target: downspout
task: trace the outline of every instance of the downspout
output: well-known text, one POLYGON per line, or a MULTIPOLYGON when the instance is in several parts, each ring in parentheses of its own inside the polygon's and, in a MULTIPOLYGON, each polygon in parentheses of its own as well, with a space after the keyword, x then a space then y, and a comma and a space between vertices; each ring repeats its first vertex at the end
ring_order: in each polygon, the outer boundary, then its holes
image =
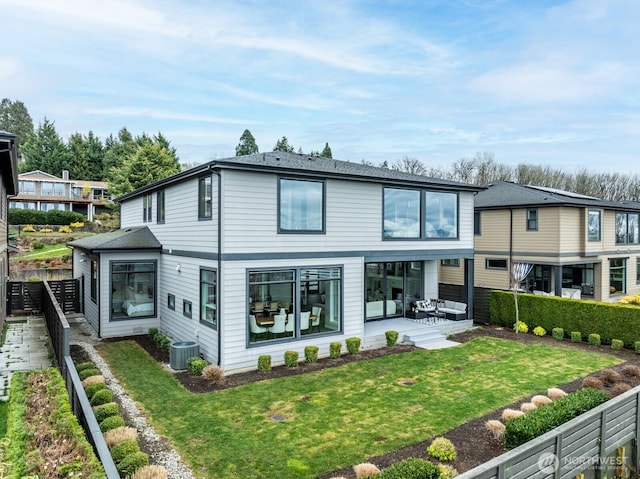
MULTIPOLYGON (((513 262, 513 209, 509 208, 510 215, 509 242, 509 258, 508 271, 511 271, 512 266, 513 262)), ((512 277, 509 272, 509 289, 511 289, 513 285, 512 284, 512 277)))
POLYGON ((221 344, 221 323, 220 312, 222 309, 220 305, 221 296, 220 291, 220 286, 221 282, 220 279, 222 262, 221 258, 222 250, 221 252, 222 228, 221 229, 222 221, 222 208, 221 201, 222 197, 221 188, 221 175, 219 170, 212 170, 217 177, 218 183, 218 199, 217 203, 218 215, 217 236, 218 248, 217 260, 218 264, 217 273, 217 302, 218 326, 217 330, 218 334, 218 342, 217 347, 218 351, 217 358, 217 365, 221 366, 221 353, 222 349, 221 344))

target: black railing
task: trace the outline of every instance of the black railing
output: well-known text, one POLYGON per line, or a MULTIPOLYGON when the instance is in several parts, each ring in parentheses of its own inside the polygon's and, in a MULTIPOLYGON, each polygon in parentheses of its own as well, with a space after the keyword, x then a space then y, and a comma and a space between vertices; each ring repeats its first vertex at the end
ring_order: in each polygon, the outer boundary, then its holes
POLYGON ((45 280, 42 284, 42 303, 41 308, 50 337, 57 366, 65 382, 72 410, 85 432, 87 438, 104 467, 107 479, 120 479, 119 475, 83 387, 70 354, 70 327, 65 315, 57 301, 51 288, 45 280))

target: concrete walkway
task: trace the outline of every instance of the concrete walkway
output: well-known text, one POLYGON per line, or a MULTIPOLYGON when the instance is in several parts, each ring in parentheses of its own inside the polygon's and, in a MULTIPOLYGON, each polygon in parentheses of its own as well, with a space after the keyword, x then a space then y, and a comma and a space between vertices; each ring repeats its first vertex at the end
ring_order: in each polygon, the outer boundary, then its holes
POLYGON ((5 320, 6 332, 4 344, 0 348, 0 401, 8 401, 12 374, 17 371, 27 371, 46 368, 53 366, 52 355, 49 338, 43 316, 10 316, 5 320))

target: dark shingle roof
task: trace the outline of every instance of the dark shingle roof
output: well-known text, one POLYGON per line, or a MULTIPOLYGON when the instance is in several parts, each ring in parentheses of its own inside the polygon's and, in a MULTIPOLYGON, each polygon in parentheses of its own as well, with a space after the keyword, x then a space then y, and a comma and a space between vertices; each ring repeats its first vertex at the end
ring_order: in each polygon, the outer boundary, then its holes
POLYGON ((486 185, 488 188, 478 193, 475 198, 475 209, 496 209, 512 207, 568 206, 640 211, 640 203, 631 201, 619 202, 604 200, 593 197, 555 189, 528 185, 524 185, 503 181, 496 181, 486 185))
POLYGON ((480 186, 407 173, 390 169, 372 166, 333 159, 300 154, 277 151, 215 160, 138 189, 119 198, 115 201, 120 201, 128 199, 178 181, 184 178, 200 174, 208 170, 219 169, 232 169, 258 171, 285 174, 302 174, 308 176, 340 178, 358 181, 375 181, 387 184, 395 184, 401 186, 428 186, 447 190, 468 191, 479 191, 485 188, 480 186))
POLYGON ((160 250, 162 246, 147 226, 142 227, 135 227, 117 230, 71 241, 68 246, 85 250, 94 251, 123 250, 160 250))

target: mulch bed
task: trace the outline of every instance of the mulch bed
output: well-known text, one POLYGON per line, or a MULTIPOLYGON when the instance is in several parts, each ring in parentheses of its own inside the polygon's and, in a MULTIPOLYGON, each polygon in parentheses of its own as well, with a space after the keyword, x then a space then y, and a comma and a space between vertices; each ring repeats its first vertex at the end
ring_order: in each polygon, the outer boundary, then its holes
MULTIPOLYGON (((204 393, 216 390, 238 386, 257 381, 305 373, 352 362, 411 351, 415 347, 406 345, 397 345, 393 347, 362 351, 355 355, 346 354, 337 359, 323 358, 312 364, 302 363, 296 368, 281 366, 274 367, 270 372, 249 371, 226 376, 222 384, 213 384, 186 371, 174 373, 175 377, 185 388, 194 393, 204 393)), ((468 421, 444 434, 456 447, 457 459, 448 463, 459 472, 464 472, 506 452, 501 441, 495 440, 485 427, 486 420, 499 419, 504 408, 500 409, 482 417, 468 421)), ((563 347, 600 352, 617 356, 626 362, 612 369, 619 371, 624 364, 632 364, 640 366, 640 356, 629 350, 614 351, 608 346, 595 347, 585 343, 572 343, 568 340, 558 341, 550 336, 539 337, 532 334, 514 333, 511 329, 492 326, 482 326, 481 328, 456 335, 453 339, 458 342, 465 342, 479 336, 488 336, 518 341, 528 344, 545 343, 563 347)), ((381 456, 371 457, 367 461, 375 464, 381 469, 409 457, 417 457, 437 462, 427 454, 426 450, 432 440, 428 440, 405 447, 381 456)), ((159 348, 155 342, 145 335, 134 338, 157 362, 169 364, 169 353, 159 348)), ((349 479, 356 478, 352 466, 317 477, 320 479, 328 479, 338 475, 349 479)), ((570 383, 557 386, 567 392, 573 392, 580 388, 583 377, 570 383)), ((77 351, 78 347, 72 347, 72 356, 76 353, 77 361, 82 360, 82 350, 77 351)), ((523 400, 506 407, 518 409, 523 400)), ((638 385, 640 381, 630 382, 631 387, 638 385)))

